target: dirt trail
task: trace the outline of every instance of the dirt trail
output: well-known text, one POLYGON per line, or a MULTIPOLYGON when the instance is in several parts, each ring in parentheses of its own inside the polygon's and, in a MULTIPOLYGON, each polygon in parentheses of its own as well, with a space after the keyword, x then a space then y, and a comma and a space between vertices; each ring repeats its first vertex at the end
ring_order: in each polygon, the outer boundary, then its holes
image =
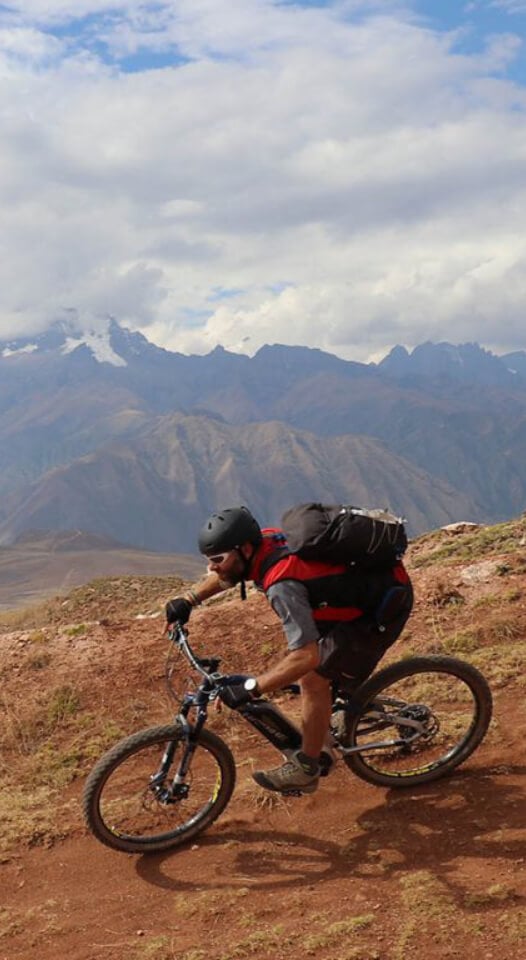
MULTIPOLYGON (((82 960, 121 960, 125 957, 295 957, 311 950, 319 957, 345 956, 391 958, 424 956, 523 959, 519 908, 525 889, 524 768, 514 763, 515 752, 511 743, 505 757, 500 750, 482 749, 463 771, 447 781, 409 791, 384 791, 359 782, 343 769, 336 771, 314 797, 278 802, 271 810, 247 804, 243 777, 233 802, 217 825, 190 847, 171 854, 136 857, 110 852, 79 831, 55 847, 18 852, 2 866, 3 910, 18 917, 1 957, 47 960, 63 955, 82 960), (351 924, 343 940, 347 953, 342 952, 340 925, 351 924)), ((498 708, 508 715, 510 704, 499 700, 498 708)))

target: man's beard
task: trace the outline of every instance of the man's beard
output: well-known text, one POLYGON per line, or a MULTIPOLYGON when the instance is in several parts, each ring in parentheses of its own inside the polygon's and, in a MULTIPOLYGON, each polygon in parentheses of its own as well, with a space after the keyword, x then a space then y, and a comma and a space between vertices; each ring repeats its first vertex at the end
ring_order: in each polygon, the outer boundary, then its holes
MULTIPOLYGON (((246 578, 247 574, 244 562, 242 565, 240 560, 241 570, 233 570, 224 575, 220 575, 220 583, 224 588, 233 587, 240 583, 246 578)), ((212 572, 209 567, 207 572, 212 572)))
POLYGON ((242 573, 237 574, 235 572, 230 574, 226 577, 222 577, 220 582, 230 587, 233 587, 240 583, 244 578, 242 573))

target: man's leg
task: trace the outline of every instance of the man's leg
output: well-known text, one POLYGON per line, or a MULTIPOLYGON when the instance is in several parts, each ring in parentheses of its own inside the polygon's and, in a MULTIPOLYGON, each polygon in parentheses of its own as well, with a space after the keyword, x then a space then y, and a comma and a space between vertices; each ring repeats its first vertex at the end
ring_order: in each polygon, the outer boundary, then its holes
POLYGON ((302 695, 302 730, 303 734, 302 751, 306 756, 317 761, 322 749, 330 723, 332 703, 331 681, 312 670, 300 680, 302 695))
POLYGON ((267 789, 283 792, 295 790, 305 793, 311 793, 317 788, 320 774, 319 758, 329 726, 332 702, 330 681, 313 671, 301 678, 302 699, 303 741, 301 750, 297 750, 285 763, 278 767, 267 771, 256 771, 253 776, 257 783, 267 789))

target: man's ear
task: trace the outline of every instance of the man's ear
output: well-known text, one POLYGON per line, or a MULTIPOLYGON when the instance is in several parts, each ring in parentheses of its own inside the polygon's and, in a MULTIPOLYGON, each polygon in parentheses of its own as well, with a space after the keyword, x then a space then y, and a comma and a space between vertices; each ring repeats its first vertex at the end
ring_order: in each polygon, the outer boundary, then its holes
POLYGON ((255 550, 254 546, 249 540, 243 544, 238 548, 245 560, 250 560, 254 554, 255 550))

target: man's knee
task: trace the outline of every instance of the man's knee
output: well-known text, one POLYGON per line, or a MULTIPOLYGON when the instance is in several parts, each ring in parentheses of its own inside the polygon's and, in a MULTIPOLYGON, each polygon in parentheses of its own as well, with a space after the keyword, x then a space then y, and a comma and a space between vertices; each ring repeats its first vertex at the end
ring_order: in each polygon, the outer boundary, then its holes
POLYGON ((314 670, 303 676, 299 682, 303 693, 311 694, 324 693, 330 685, 330 680, 322 676, 314 670))

